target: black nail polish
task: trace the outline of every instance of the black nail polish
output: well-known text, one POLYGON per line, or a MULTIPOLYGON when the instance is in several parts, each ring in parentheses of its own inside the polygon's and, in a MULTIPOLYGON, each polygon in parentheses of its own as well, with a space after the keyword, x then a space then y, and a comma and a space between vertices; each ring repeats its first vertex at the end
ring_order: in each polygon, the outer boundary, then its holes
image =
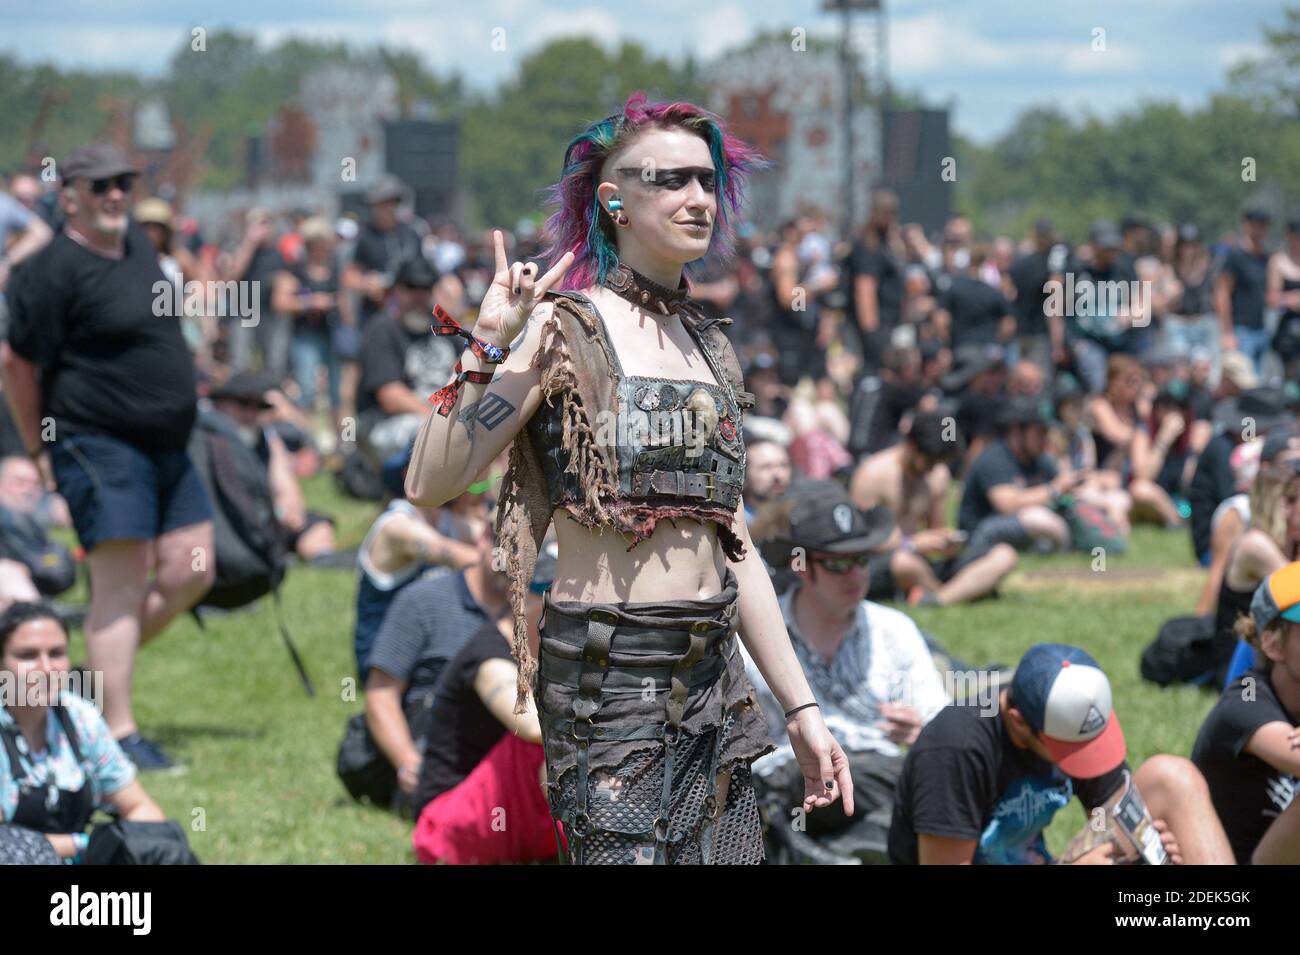
POLYGON ((825 788, 829 790, 834 788, 834 781, 825 781, 825 788))

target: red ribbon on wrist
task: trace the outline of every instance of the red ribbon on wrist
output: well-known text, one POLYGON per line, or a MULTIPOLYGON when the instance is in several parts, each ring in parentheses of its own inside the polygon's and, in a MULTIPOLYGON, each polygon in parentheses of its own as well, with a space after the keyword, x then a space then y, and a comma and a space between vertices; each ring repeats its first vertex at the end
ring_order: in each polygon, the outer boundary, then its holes
POLYGON ((465 371, 459 358, 454 369, 456 375, 450 383, 432 394, 428 400, 433 405, 440 416, 447 417, 456 404, 462 386, 465 380, 478 384, 489 384, 494 376, 491 372, 473 371, 465 371))

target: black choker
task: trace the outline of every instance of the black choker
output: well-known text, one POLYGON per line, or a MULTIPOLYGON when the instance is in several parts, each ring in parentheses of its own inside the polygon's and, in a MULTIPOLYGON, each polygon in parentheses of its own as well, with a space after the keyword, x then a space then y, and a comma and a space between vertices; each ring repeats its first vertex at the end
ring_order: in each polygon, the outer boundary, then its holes
POLYGON ((684 274, 678 289, 673 290, 656 282, 621 263, 606 276, 604 286, 636 306, 658 311, 667 316, 677 312, 679 305, 689 299, 689 290, 684 274))

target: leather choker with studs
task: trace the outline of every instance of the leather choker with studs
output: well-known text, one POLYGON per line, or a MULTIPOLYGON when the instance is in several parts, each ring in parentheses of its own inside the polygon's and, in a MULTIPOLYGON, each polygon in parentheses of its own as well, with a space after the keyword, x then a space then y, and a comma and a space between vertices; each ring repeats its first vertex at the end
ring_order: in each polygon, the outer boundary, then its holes
POLYGON ((606 287, 635 306, 669 315, 676 313, 682 303, 689 299, 689 291, 684 274, 678 288, 674 290, 652 280, 621 263, 608 274, 604 283, 606 287))

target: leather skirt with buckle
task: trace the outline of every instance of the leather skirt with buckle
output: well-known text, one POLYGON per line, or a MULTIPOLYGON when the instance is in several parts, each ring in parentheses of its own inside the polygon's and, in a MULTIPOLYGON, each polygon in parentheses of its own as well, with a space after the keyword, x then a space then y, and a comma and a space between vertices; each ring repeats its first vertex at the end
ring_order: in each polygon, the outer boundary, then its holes
POLYGON ((547 795, 553 817, 563 826, 562 854, 574 864, 621 864, 758 863, 763 859, 761 824, 749 772, 750 762, 773 749, 739 650, 737 632, 738 607, 735 575, 729 567, 721 594, 700 600, 626 603, 582 603, 553 600, 546 594, 536 694, 547 767, 547 795))

